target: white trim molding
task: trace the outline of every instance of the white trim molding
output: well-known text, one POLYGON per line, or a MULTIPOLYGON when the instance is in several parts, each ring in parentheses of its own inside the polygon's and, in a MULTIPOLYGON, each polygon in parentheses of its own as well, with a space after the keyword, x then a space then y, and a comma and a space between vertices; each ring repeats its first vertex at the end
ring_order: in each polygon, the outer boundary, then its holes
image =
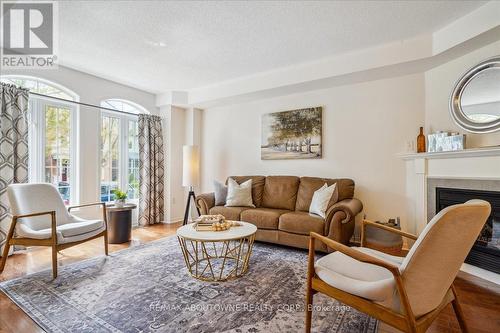
POLYGON ((500 156, 500 146, 493 146, 491 147, 477 148, 460 150, 456 151, 439 152, 421 153, 402 153, 398 155, 401 159, 405 160, 424 159, 437 159, 460 158, 471 157, 494 156, 500 156))

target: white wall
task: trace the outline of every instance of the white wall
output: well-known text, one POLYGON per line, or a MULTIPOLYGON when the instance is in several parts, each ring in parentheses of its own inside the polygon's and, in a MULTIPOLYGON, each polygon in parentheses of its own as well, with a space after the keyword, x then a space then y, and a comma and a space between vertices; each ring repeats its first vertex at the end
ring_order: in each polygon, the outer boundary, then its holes
POLYGON ((500 132, 485 134, 475 134, 466 132, 455 124, 450 115, 448 106, 449 102, 449 98, 456 81, 470 68, 482 61, 491 57, 500 55, 500 41, 479 49, 434 68, 425 73, 425 85, 426 91, 425 98, 425 116, 426 132, 441 130, 454 131, 467 134, 466 143, 467 148, 475 148, 500 144, 500 132))
POLYGON ((230 175, 265 175, 276 174, 301 176, 305 175, 335 178, 346 177, 354 179, 356 183, 356 196, 365 204, 364 212, 372 219, 386 219, 390 217, 401 216, 403 224, 406 216, 405 177, 405 164, 394 155, 404 150, 406 141, 415 139, 419 126, 423 126, 424 118, 424 74, 400 77, 344 86, 241 104, 206 109, 203 113, 202 154, 202 191, 211 191, 213 179, 223 180, 230 175), (260 142, 261 114, 314 106, 323 106, 323 158, 315 160, 287 160, 261 161, 260 156, 260 142))
POLYGON ((165 196, 165 220, 169 223, 181 221, 183 217, 185 205, 185 190, 182 184, 182 148, 185 143, 186 134, 187 130, 186 113, 184 109, 177 107, 169 105, 160 107, 160 111, 165 120, 164 132, 166 153, 165 157, 166 163, 165 196))
MULTIPOLYGON (((1 75, 27 75, 42 78, 59 84, 71 90, 77 94, 81 102, 95 105, 99 105, 102 100, 113 98, 117 98, 129 100, 138 104, 144 107, 153 114, 157 114, 158 111, 155 105, 155 95, 91 75, 61 66, 56 70, 2 70, 1 75)), ((79 109, 79 158, 80 184, 79 199, 80 203, 86 203, 99 201, 99 135, 100 113, 98 109, 84 106, 80 106, 79 109)))

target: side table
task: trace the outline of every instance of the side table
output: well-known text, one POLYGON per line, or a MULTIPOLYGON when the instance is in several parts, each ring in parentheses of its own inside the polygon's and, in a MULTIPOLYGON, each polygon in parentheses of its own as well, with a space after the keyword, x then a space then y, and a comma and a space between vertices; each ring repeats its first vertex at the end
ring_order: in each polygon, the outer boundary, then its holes
POLYGON ((386 223, 374 222, 363 220, 361 234, 361 246, 370 248, 389 254, 397 256, 402 256, 403 240, 402 235, 388 232, 388 230, 393 229, 400 231, 400 225, 396 226, 392 224, 386 223))
POLYGON ((108 243, 114 244, 118 244, 123 243, 130 241, 131 237, 132 210, 138 207, 134 204, 126 204, 122 207, 118 207, 113 204, 106 207, 108 223, 107 222, 108 230, 108 243))

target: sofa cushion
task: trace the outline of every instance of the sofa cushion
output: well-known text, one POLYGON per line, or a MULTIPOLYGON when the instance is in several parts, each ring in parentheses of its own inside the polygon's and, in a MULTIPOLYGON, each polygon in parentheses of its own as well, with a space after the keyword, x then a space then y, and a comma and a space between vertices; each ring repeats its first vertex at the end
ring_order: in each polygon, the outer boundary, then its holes
MULTIPOLYGON (((295 210, 302 211, 309 212, 311 202, 315 191, 321 188, 325 183, 329 186, 336 183, 336 179, 321 178, 315 177, 300 177, 300 183, 297 195, 297 200, 295 210)), ((339 195, 338 183, 328 205, 328 207, 334 204, 338 201, 339 195)))
POLYGON ((265 208, 258 208, 256 209, 252 209, 246 210, 241 213, 241 221, 247 222, 251 223, 255 225, 260 229, 265 229, 274 230, 278 229, 278 222, 281 215, 290 211, 286 210, 275 209, 265 208))
POLYGON ((355 183, 352 179, 342 178, 338 179, 334 179, 334 180, 337 184, 338 194, 338 198, 335 202, 341 201, 347 199, 352 199, 354 196, 355 183))
POLYGON ((239 221, 241 212, 248 209, 252 209, 249 207, 232 207, 218 206, 214 206, 209 210, 209 214, 219 214, 223 215, 226 219, 231 220, 235 220, 239 221))
POLYGON ((315 232, 321 235, 324 235, 324 231, 325 223, 324 219, 318 216, 312 215, 306 212, 297 211, 284 214, 280 216, 278 228, 279 230, 297 234, 308 235, 312 232, 315 232))
POLYGON ((299 178, 294 176, 268 176, 265 181, 263 197, 262 203, 262 207, 269 208, 291 210, 295 210, 295 206, 299 184, 299 178))
MULTIPOLYGON (((246 181, 250 179, 252 179, 252 197, 253 203, 257 208, 261 206, 262 202, 262 198, 264 189, 264 185, 266 177, 264 176, 231 176, 227 179, 231 178, 235 180, 238 184, 241 184, 246 181)), ((227 185, 227 181, 226 179, 226 183, 227 185)))

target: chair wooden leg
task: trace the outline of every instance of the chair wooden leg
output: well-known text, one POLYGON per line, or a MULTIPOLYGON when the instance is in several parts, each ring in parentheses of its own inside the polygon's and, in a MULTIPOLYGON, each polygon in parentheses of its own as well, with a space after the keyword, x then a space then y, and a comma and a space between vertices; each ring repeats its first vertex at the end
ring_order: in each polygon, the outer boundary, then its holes
POLYGON ((4 269, 5 265, 8 255, 9 250, 11 245, 10 244, 10 239, 6 239, 6 244, 5 242, 4 249, 2 255, 0 266, 0 273, 2 273, 4 269))
POLYGON ((12 238, 14 234, 15 227, 17 220, 18 219, 14 217, 12 220, 6 239, 2 256, 2 259, 0 265, 0 273, 2 273, 4 269, 8 254, 11 245, 10 243, 12 238))
POLYGON ((306 305, 305 303, 306 308, 305 310, 306 314, 305 327, 305 331, 306 333, 310 333, 311 332, 312 318, 312 310, 313 298, 313 294, 312 290, 310 286, 307 287, 306 296, 306 305))
POLYGON ((458 321, 461 329, 463 333, 468 333, 469 331, 465 321, 464 314, 460 304, 458 300, 456 291, 453 285, 451 287, 454 296, 454 300, 452 301, 452 305, 458 321))
POLYGON ((58 273, 57 256, 58 250, 57 252, 57 247, 56 245, 52 245, 52 271, 54 280, 56 278, 57 278, 58 273))
POLYGON ((305 325, 305 332, 310 333, 312 324, 312 309, 314 292, 312 289, 312 279, 315 273, 314 268, 314 261, 315 241, 313 237, 310 237, 309 244, 308 268, 307 278, 306 295, 305 314, 306 312, 305 325))
POLYGON ((109 231, 105 230, 104 237, 104 241, 105 255, 108 256, 108 232, 109 231))

